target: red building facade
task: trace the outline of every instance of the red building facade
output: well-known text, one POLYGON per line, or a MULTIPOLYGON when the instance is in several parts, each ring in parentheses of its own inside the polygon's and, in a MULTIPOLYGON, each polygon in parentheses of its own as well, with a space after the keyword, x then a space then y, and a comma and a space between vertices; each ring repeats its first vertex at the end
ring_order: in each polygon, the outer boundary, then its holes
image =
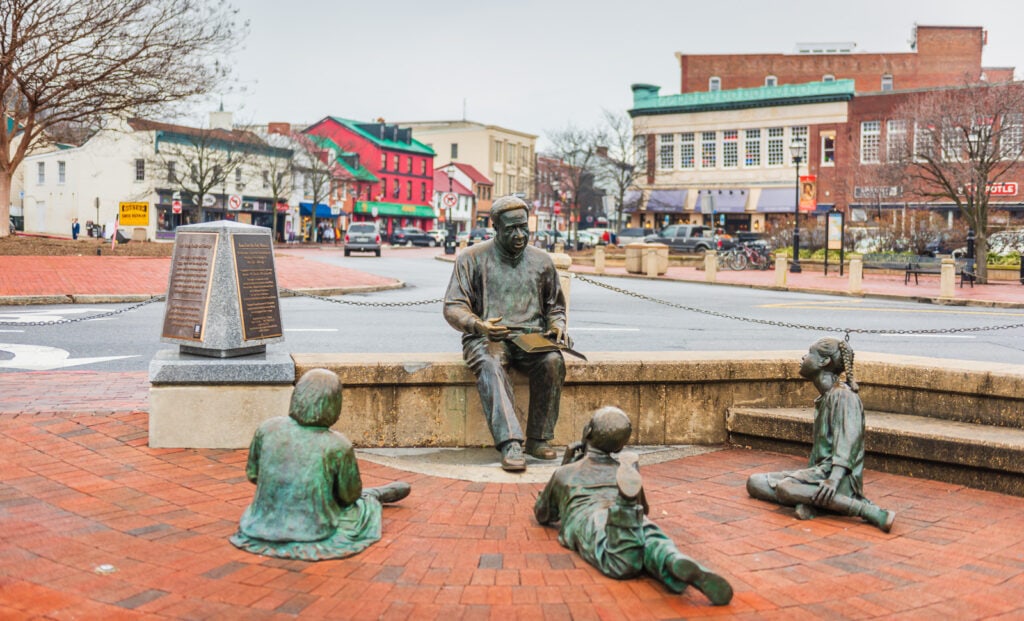
POLYGON ((305 129, 304 133, 328 137, 344 151, 357 154, 362 165, 378 179, 376 183, 363 185, 362 192, 352 203, 353 221, 377 221, 381 230, 389 235, 398 227, 414 226, 427 230, 434 228, 436 215, 433 206, 433 150, 413 138, 411 129, 381 122, 359 122, 333 116, 327 117, 305 129))

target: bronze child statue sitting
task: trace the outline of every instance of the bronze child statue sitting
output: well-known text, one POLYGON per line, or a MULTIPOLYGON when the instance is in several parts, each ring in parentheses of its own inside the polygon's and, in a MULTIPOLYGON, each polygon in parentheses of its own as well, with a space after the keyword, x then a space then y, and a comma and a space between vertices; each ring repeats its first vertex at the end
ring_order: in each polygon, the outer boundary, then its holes
POLYGON ((681 552, 663 531, 646 517, 648 509, 637 464, 638 455, 622 450, 631 435, 631 423, 621 409, 607 406, 595 412, 584 430, 582 441, 574 443, 567 448, 561 464, 535 503, 535 517, 540 524, 560 523, 558 539, 563 546, 574 550, 605 575, 617 579, 630 578, 646 572, 677 593, 681 593, 692 584, 716 606, 730 603, 733 592, 729 583, 681 552))
POLYGON ((820 395, 815 401, 815 415, 813 429, 813 444, 808 467, 801 470, 756 474, 747 479, 747 492, 755 498, 795 507, 798 519, 811 519, 821 509, 848 516, 858 516, 885 532, 890 531, 896 515, 894 511, 887 511, 875 505, 863 495, 864 436, 865 430, 864 412, 854 377, 854 354, 848 343, 832 338, 824 338, 814 343, 801 361, 800 375, 813 383, 820 395), (845 382, 838 379, 845 371, 845 382))
POLYGON ((229 539, 238 548, 261 555, 310 561, 347 557, 359 553, 381 538, 382 503, 397 502, 409 494, 410 486, 402 481, 375 488, 363 488, 352 444, 344 435, 329 428, 339 419, 342 402, 342 386, 336 374, 323 369, 315 369, 303 375, 296 385, 291 399, 289 415, 268 419, 259 427, 251 443, 246 470, 247 478, 257 486, 253 502, 241 516, 239 531, 229 539))

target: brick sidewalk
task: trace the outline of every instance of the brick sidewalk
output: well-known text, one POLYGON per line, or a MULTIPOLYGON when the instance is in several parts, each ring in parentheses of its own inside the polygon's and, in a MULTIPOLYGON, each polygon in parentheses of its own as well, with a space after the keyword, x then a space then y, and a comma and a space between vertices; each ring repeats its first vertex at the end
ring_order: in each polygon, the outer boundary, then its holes
POLYGON ((0 375, 0 533, 0 618, 171 619, 316 619, 671 619, 713 616, 743 619, 950 619, 1021 618, 1024 614, 1024 499, 869 471, 865 487, 874 501, 899 513, 892 533, 887 535, 854 519, 829 517, 801 523, 787 510, 748 498, 743 485, 749 473, 799 467, 801 459, 735 448, 644 467, 645 484, 655 518, 683 549, 729 578, 737 593, 730 607, 711 608, 699 593, 671 594, 651 579, 608 580, 556 542, 556 532, 535 524, 531 507, 541 484, 484 484, 412 474, 361 461, 365 484, 376 485, 400 478, 413 482, 413 495, 384 511, 384 539, 361 555, 345 560, 308 563, 263 558, 238 551, 227 542, 255 488, 244 479, 245 450, 152 450, 146 445, 145 374, 37 373, 0 375), (114 389, 116 406, 101 399, 114 389), (32 393, 47 400, 33 409, 32 393))

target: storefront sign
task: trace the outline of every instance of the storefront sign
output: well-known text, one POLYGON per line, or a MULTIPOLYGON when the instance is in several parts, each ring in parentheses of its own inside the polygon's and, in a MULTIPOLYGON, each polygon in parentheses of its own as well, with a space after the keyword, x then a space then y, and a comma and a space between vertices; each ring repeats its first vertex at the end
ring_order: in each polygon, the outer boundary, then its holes
POLYGON ((120 226, 140 226, 144 227, 149 225, 149 203, 145 202, 119 202, 119 222, 120 226))

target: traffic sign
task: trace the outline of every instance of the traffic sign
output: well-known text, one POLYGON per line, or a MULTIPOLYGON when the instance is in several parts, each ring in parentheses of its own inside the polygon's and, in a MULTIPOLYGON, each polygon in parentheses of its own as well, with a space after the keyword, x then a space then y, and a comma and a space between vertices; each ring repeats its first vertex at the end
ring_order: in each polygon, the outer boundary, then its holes
POLYGON ((172 206, 172 213, 176 214, 180 214, 182 211, 182 204, 180 199, 174 199, 171 204, 172 206))
POLYGON ((444 205, 449 208, 453 207, 457 204, 458 198, 456 194, 448 192, 444 194, 442 200, 444 205))
POLYGON ((240 210, 242 206, 242 196, 235 194, 237 195, 231 195, 228 200, 228 209, 235 211, 240 210))

